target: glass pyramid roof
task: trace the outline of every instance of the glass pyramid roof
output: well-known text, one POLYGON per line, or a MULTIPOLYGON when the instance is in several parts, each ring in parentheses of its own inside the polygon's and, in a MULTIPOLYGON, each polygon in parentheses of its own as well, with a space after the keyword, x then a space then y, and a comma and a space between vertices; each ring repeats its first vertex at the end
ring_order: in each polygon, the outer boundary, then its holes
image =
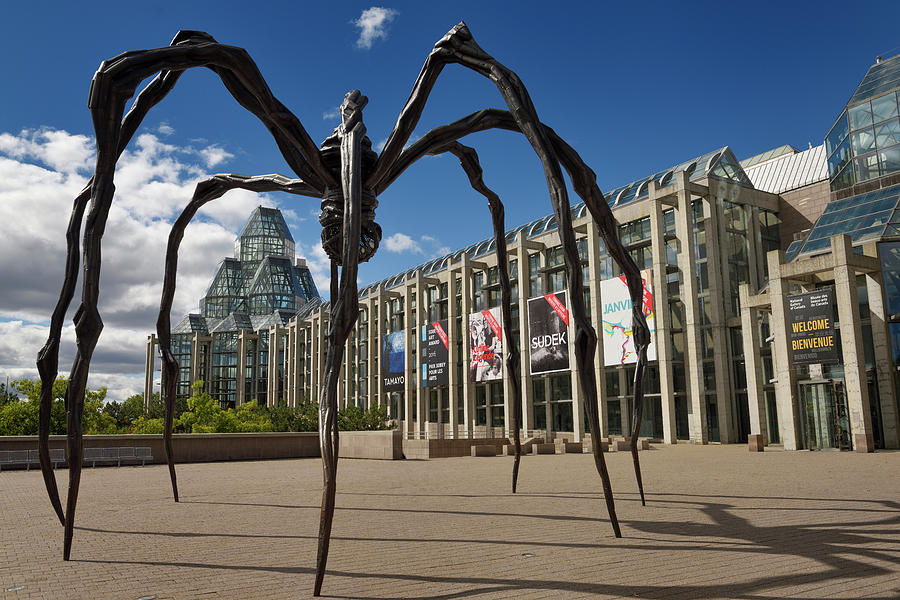
POLYGON ((831 201, 826 207, 806 239, 793 242, 788 248, 786 259, 790 261, 800 257, 823 253, 830 250, 830 236, 841 234, 849 235, 854 245, 886 236, 900 235, 900 184, 889 187, 844 199, 831 201))
POLYGON ((847 107, 852 106, 880 95, 889 90, 900 87, 900 54, 871 66, 853 95, 848 102, 847 107))

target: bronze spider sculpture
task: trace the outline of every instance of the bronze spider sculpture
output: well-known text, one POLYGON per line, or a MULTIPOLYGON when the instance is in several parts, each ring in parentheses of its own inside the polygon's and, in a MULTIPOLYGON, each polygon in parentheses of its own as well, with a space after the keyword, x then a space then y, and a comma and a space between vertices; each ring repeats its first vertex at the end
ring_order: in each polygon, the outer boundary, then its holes
MULTIPOLYGON (((503 206, 498 196, 485 186, 476 151, 456 141, 467 134, 496 128, 522 132, 542 162, 564 252, 575 334, 575 351, 591 432, 600 432, 593 360, 598 337, 586 317, 581 263, 578 255, 567 193, 560 165, 567 171, 577 194, 583 199, 612 256, 625 272, 634 308, 634 336, 638 359, 635 375, 634 428, 631 435, 632 455, 642 503, 644 498, 636 444, 642 418, 642 384, 650 333, 641 310, 642 284, 639 270, 619 240, 616 222, 597 185, 595 175, 570 146, 539 120, 527 90, 515 74, 480 48, 463 22, 438 41, 429 55, 380 155, 372 151, 361 116, 368 99, 357 90, 347 93, 341 107, 342 123, 318 149, 298 119, 275 98, 246 50, 218 43, 204 31, 180 31, 168 47, 127 52, 102 63, 93 79, 89 100, 96 136, 97 156, 94 176, 76 198, 67 231, 67 261, 61 294, 51 318, 50 334, 36 361, 41 377, 39 456, 48 496, 64 529, 64 560, 70 557, 83 454, 82 413, 90 360, 103 326, 98 309, 101 241, 115 189, 113 179, 117 161, 149 109, 164 98, 187 68, 206 67, 217 73, 234 99, 264 122, 283 156, 298 177, 217 175, 198 184, 193 197, 174 224, 169 237, 157 330, 163 363, 163 392, 167 409, 164 440, 174 500, 179 501, 171 438, 178 365, 170 349, 170 312, 175 290, 178 250, 185 228, 201 206, 235 188, 257 191, 278 191, 321 198, 322 244, 331 261, 331 317, 324 386, 320 396, 319 432, 324 479, 314 594, 319 596, 325 572, 334 508, 338 451, 337 387, 344 346, 358 315, 357 266, 374 256, 381 238, 381 227, 374 222, 377 197, 413 162, 424 156, 450 152, 458 158, 473 188, 487 199, 492 218, 499 265, 503 321, 511 323, 510 291, 503 206), (493 80, 510 110, 486 109, 432 130, 406 148, 432 88, 445 64, 459 63, 493 80), (52 384, 57 375, 60 334, 64 316, 73 298, 79 266, 79 233, 89 199, 90 207, 84 229, 82 300, 74 318, 78 347, 66 395, 69 483, 66 510, 62 508, 49 457, 49 428, 52 384), (124 107, 142 80, 156 75, 138 95, 127 114, 124 107)), ((506 326, 507 365, 513 385, 513 459, 512 490, 515 494, 520 458, 521 390, 519 352, 506 326)), ((602 448, 595 440, 593 452, 615 536, 621 536, 602 448)))

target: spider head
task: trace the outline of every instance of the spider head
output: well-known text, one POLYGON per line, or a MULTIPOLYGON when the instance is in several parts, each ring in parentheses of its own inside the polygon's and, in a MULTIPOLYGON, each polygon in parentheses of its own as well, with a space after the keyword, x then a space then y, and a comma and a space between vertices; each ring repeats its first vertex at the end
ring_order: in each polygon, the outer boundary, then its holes
MULTIPOLYGON (((339 183, 335 187, 327 189, 321 203, 321 213, 318 219, 322 227, 321 239, 323 248, 330 259, 342 264, 343 242, 344 200, 343 190, 339 183)), ((361 229, 359 243, 359 262, 367 262, 376 252, 382 236, 381 227, 375 221, 375 210, 379 204, 372 188, 363 187, 361 202, 361 229)), ((333 173, 337 181, 341 182, 341 154, 339 128, 324 141, 321 151, 322 163, 333 173)), ((372 149, 371 141, 366 135, 361 142, 362 149, 361 180, 366 181, 377 159, 377 155, 372 149)))

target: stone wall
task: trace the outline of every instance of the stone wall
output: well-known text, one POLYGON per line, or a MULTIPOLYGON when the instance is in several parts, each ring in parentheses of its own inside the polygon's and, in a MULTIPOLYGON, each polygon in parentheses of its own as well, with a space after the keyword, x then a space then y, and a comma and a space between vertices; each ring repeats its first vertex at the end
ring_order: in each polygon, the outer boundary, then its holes
MULTIPOLYGON (((256 460, 316 457, 320 456, 319 435, 315 432, 293 433, 267 433, 199 434, 174 434, 173 447, 177 463, 241 460, 256 460)), ((352 431, 340 432, 340 458, 403 459, 400 431, 352 431)), ((90 435, 83 438, 84 448, 150 447, 153 457, 152 463, 165 463, 165 456, 162 435, 90 435)), ((0 436, 0 451, 36 450, 38 446, 38 436, 0 436)), ((50 449, 66 448, 66 437, 58 435, 50 438, 50 449)))

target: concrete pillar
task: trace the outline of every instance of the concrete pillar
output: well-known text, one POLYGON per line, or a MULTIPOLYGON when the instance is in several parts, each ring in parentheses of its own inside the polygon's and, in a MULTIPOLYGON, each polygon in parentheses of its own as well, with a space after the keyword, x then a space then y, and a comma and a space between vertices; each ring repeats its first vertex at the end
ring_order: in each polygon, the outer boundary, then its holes
POLYGON ((620 410, 620 425, 623 437, 630 437, 632 411, 628 411, 628 397, 626 393, 631 378, 628 375, 627 369, 621 367, 617 369, 620 394, 619 400, 620 410))
POLYGON ((309 365, 309 369, 310 375, 309 380, 310 392, 310 401, 315 402, 319 401, 319 393, 318 389, 319 379, 321 372, 318 367, 319 358, 322 353, 322 349, 318 332, 318 323, 320 322, 321 308, 310 319, 309 333, 310 331, 309 350, 311 359, 309 365))
POLYGON ((240 330, 238 333, 236 379, 236 406, 240 406, 249 399, 246 398, 246 366, 247 340, 248 331, 240 330))
POLYGON ((727 257, 728 239, 724 221, 724 201, 735 199, 731 184, 716 180, 710 180, 710 193, 708 197, 709 215, 706 221, 707 261, 709 292, 707 299, 710 307, 710 326, 713 342, 713 360, 715 371, 715 391, 720 443, 736 442, 734 433, 736 429, 732 423, 733 387, 731 383, 732 367, 727 319, 730 308, 731 293, 727 282, 728 264, 727 257))
MULTIPOLYGON (((383 388, 383 374, 385 367, 383 363, 382 348, 383 340, 386 333, 385 328, 386 315, 385 310, 385 302, 382 283, 378 287, 373 299, 374 307, 372 314, 373 321, 372 326, 376 336, 373 342, 374 357, 373 368, 370 376, 374 378, 374 389, 380 400, 384 401, 388 404, 389 416, 400 424, 400 415, 392 413, 391 402, 383 388)), ((399 405, 396 412, 400 412, 399 405)))
POLYGON ((671 328, 667 279, 666 245, 663 218, 663 204, 657 197, 657 182, 649 182, 650 222, 653 264, 652 268, 655 321, 654 339, 656 343, 657 363, 660 381, 660 397, 663 426, 663 437, 666 444, 676 444, 676 422, 673 367, 672 362, 673 352, 670 333, 671 328))
POLYGON ((597 345, 594 360, 594 370, 596 379, 597 395, 597 407, 600 432, 592 432, 592 436, 603 438, 608 437, 608 418, 606 380, 604 357, 601 285, 602 275, 600 261, 600 249, 603 242, 600 238, 599 229, 594 221, 590 219, 587 224, 588 278, 587 284, 590 292, 590 303, 587 307, 591 324, 597 335, 597 345))
MULTIPOLYGON (((574 442, 580 442, 583 440, 585 431, 584 416, 584 400, 580 382, 580 373, 575 356, 575 350, 574 335, 571 335, 574 330, 574 323, 570 316, 570 324, 568 340, 568 347, 570 368, 568 372, 558 374, 570 376, 570 387, 572 395, 573 430, 574 442)), ((571 316, 571 306, 572 302, 571 299, 567 303, 566 309, 571 316)), ((571 292, 567 288, 566 292, 571 292)))
POLYGON ((462 319, 461 335, 463 354, 462 366, 463 370, 463 392, 465 437, 471 440, 474 436, 475 400, 475 393, 474 384, 470 379, 471 351, 469 339, 469 329, 468 318, 473 309, 472 304, 472 271, 468 254, 463 254, 461 258, 461 266, 460 271, 461 275, 462 299, 461 315, 462 319))
POLYGON ((844 382, 854 449, 859 452, 874 452, 874 439, 872 427, 859 308, 859 301, 855 270, 848 263, 853 253, 850 237, 846 236, 833 236, 831 240, 832 254, 835 263, 834 270, 835 293, 838 307, 844 376, 844 382))
POLYGON ((149 411, 150 405, 152 400, 154 379, 155 355, 157 343, 157 339, 155 334, 150 334, 147 339, 145 359, 144 405, 145 411, 149 411))
MULTIPOLYGON (((405 435, 406 439, 417 439, 421 414, 417 409, 416 419, 413 419, 413 398, 416 388, 410 375, 415 373, 415 362, 411 352, 411 348, 414 323, 412 316, 412 293, 415 287, 406 282, 403 288, 404 314, 405 325, 404 332, 405 345, 404 352, 404 389, 405 435)), ((415 401, 418 409, 418 396, 415 401)))
POLYGON ((698 298, 698 287, 694 249, 694 230, 692 218, 691 195, 688 186, 689 182, 688 175, 683 171, 675 174, 677 203, 676 216, 676 235, 679 246, 679 267, 681 286, 681 299, 684 307, 685 368, 689 414, 689 434, 692 443, 705 444, 709 441, 706 418, 706 405, 703 385, 702 368, 702 357, 700 341, 700 320, 698 298))
POLYGON ((448 400, 450 416, 450 436, 453 440, 459 437, 458 409, 459 401, 460 377, 466 375, 466 370, 457 364, 461 360, 456 344, 460 340, 465 340, 466 330, 457 326, 457 319, 460 315, 456 303, 455 281, 458 273, 458 269, 450 268, 448 272, 448 330, 447 334, 449 339, 448 358, 448 364, 449 396, 448 400))
POLYGON ((530 337, 528 321, 528 314, 527 301, 529 297, 529 284, 530 272, 528 264, 529 254, 526 244, 527 237, 525 231, 520 231, 515 238, 517 261, 517 287, 519 303, 519 323, 520 339, 524 340, 520 347, 522 418, 521 426, 525 437, 529 437, 529 432, 534 429, 534 415, 532 378, 530 372, 530 345, 527 341, 530 337))
MULTIPOLYGON (((866 274, 866 281, 868 294, 873 345, 884 443, 886 448, 900 448, 900 422, 898 418, 897 403, 893 378, 894 369, 883 289, 882 273, 878 272, 866 274)), ((875 258, 877 258, 877 246, 873 245, 875 249, 875 258)))
POLYGON ((796 373, 791 359, 790 334, 787 321, 787 306, 788 282, 781 277, 784 254, 781 250, 772 250, 767 255, 769 271, 769 295, 771 302, 771 332, 773 336, 772 350, 773 368, 776 380, 775 388, 780 437, 785 450, 796 450, 802 447, 796 373))
MULTIPOLYGON (((191 348, 190 381, 191 387, 198 380, 203 379, 206 375, 201 372, 201 347, 200 334, 196 332, 192 334, 191 343, 191 348)), ((208 382, 204 379, 204 385, 208 382)))
POLYGON ((768 445, 767 424, 767 410, 764 390, 765 384, 760 351, 759 309, 749 307, 749 284, 741 284, 740 291, 742 339, 744 354, 751 434, 761 435, 764 445, 768 445))
MULTIPOLYGON (((416 428, 418 438, 425 438, 429 417, 430 399, 427 394, 422 375, 421 329, 426 317, 426 290, 423 280, 421 270, 417 270, 414 275, 413 288, 415 295, 414 305, 409 305, 408 311, 409 322, 407 344, 411 341, 415 346, 415 353, 411 362, 412 373, 407 375, 407 379, 412 379, 415 384, 417 409, 416 428)), ((408 369, 411 363, 407 363, 408 369)))
POLYGON ((279 398, 279 375, 278 352, 283 334, 283 327, 279 325, 274 325, 269 328, 268 334, 269 338, 268 355, 268 375, 267 398, 267 406, 277 406, 279 398))

